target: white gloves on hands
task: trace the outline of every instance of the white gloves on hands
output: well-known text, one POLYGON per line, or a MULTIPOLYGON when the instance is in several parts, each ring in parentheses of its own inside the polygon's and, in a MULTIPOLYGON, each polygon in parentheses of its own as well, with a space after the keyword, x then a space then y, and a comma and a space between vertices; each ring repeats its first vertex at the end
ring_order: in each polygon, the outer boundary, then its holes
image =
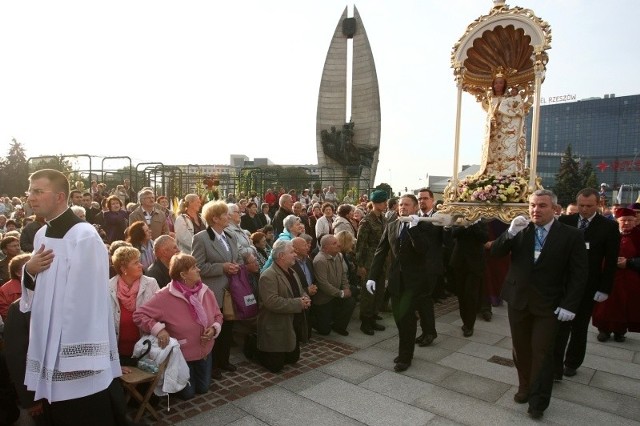
POLYGON ((602 302, 608 299, 608 294, 598 291, 597 291, 594 296, 594 301, 598 302, 602 302))
POLYGON ((574 319, 576 314, 569 311, 559 307, 553 313, 558 315, 558 320, 561 321, 570 321, 574 319))
POLYGON ((419 223, 419 218, 421 218, 417 215, 410 215, 409 217, 411 220, 409 226, 411 228, 415 226, 419 223))
POLYGON ((371 280, 368 280, 366 283, 366 288, 369 293, 373 295, 375 291, 376 287, 376 285, 375 281, 371 280))
POLYGON ((529 219, 528 219, 523 216, 516 216, 512 221, 509 227, 508 232, 511 236, 514 236, 527 227, 529 223, 529 219))

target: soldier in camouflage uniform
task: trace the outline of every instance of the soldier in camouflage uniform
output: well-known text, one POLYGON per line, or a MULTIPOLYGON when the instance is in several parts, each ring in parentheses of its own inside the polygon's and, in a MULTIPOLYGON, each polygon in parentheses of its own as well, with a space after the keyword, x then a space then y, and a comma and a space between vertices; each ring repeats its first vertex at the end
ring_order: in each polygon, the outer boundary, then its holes
POLYGON ((358 230, 356 249, 356 263, 358 266, 358 274, 361 278, 363 287, 360 293, 360 307, 361 331, 368 335, 374 335, 374 330, 381 331, 385 329, 385 327, 375 322, 377 318, 377 308, 379 299, 384 298, 384 285, 380 285, 376 290, 374 295, 370 294, 364 287, 375 252, 384 231, 387 221, 384 216, 384 212, 386 208, 386 202, 388 197, 386 192, 381 190, 375 190, 371 195, 370 200, 373 204, 373 209, 361 221, 358 230))

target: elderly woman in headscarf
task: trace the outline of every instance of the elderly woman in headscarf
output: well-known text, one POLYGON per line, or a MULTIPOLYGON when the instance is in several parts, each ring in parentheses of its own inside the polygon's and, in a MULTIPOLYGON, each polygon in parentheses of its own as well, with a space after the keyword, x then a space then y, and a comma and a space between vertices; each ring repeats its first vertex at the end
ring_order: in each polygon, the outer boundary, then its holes
MULTIPOLYGON (((293 238, 300 236, 305 231, 304 225, 299 217, 292 214, 285 217, 283 223, 284 230, 277 238, 276 242, 280 240, 289 241, 293 240, 293 238)), ((273 258, 271 254, 260 271, 264 272, 273 262, 273 258)))
POLYGON ((160 290, 145 304, 137 309, 134 315, 134 322, 144 331, 157 336, 160 348, 166 348, 171 337, 181 342, 180 349, 188 365, 190 374, 189 384, 177 395, 183 399, 190 399, 196 394, 208 393, 211 375, 212 361, 212 350, 215 338, 219 336, 223 319, 214 294, 200 279, 200 270, 193 256, 179 253, 172 257, 169 268, 169 273, 172 279, 168 285, 160 290))
MULTIPOLYGON (((143 275, 143 269, 140 260, 140 253, 138 249, 128 246, 122 246, 115 250, 111 258, 113 266, 117 274, 109 280, 109 288, 112 304, 118 349, 122 365, 133 365, 131 358, 135 344, 142 335, 133 321, 133 314, 137 308, 145 303, 160 289, 154 278, 143 275)), ((127 372, 125 367, 122 372, 127 372)))

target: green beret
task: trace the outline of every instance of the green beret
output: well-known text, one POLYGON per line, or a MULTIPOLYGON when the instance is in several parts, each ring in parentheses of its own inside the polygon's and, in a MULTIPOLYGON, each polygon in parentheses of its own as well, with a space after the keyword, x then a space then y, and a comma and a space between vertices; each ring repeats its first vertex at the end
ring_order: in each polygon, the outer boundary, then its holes
POLYGON ((369 200, 375 203, 386 202, 388 199, 388 195, 385 191, 378 189, 379 190, 374 190, 371 194, 369 200))

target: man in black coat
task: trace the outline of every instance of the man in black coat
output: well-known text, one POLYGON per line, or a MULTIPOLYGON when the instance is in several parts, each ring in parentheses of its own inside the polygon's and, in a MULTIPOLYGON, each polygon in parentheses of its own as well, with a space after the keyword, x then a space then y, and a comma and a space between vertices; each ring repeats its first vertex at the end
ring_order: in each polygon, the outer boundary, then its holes
POLYGON ((488 225, 479 220, 468 226, 455 226, 451 231, 454 242, 450 265, 454 271, 455 283, 455 290, 458 297, 460 315, 463 322, 462 330, 465 338, 473 335, 475 322, 480 302, 480 297, 484 287, 484 272, 485 268, 484 245, 489 239, 488 225))
MULTIPOLYGON (((399 201, 399 216, 404 218, 395 220, 387 224, 372 261, 366 287, 372 295, 378 282, 382 285, 384 278, 382 274, 388 252, 393 253, 388 275, 388 290, 391 296, 394 317, 399 333, 399 345, 398 356, 394 359, 395 365, 394 370, 398 372, 405 371, 411 364, 414 352, 417 323, 415 314, 420 296, 434 288, 429 281, 431 263, 430 253, 436 249, 433 245, 432 233, 438 231, 432 223, 419 222, 418 209, 418 201, 414 195, 408 194, 401 197, 399 201)), ((431 318, 433 322, 425 332, 435 337, 435 322, 433 318, 433 305, 431 305, 431 318)), ((438 263, 443 264, 440 252, 441 240, 437 248, 438 254, 438 263)))
POLYGON ((553 366, 553 351, 559 322, 572 320, 580 304, 587 278, 587 255, 582 232, 554 220, 554 209, 557 204, 557 198, 553 192, 546 190, 537 190, 529 197, 529 214, 531 221, 522 216, 514 218, 508 230, 493 243, 491 251, 496 257, 511 254, 510 268, 504 283, 501 296, 508 304, 508 314, 512 337, 514 361, 518 372, 519 388, 513 399, 519 403, 529 402, 529 415, 536 420, 542 416, 550 401, 554 375, 553 366))
POLYGON ((608 219, 598 213, 598 203, 599 195, 597 189, 587 188, 580 191, 577 195, 577 201, 578 213, 559 217, 560 222, 579 229, 583 232, 588 258, 588 279, 586 288, 574 320, 560 325, 554 357, 556 379, 561 379, 563 374, 570 377, 575 375, 577 370, 581 365, 585 356, 589 323, 595 302, 602 302, 607 299, 611 291, 616 270, 620 241, 620 235, 616 222, 608 219))
POLYGON ((284 227, 283 223, 284 219, 289 215, 293 214, 293 204, 294 202, 290 194, 282 194, 279 199, 279 208, 275 214, 272 224, 274 228, 274 235, 277 240, 279 234, 284 231, 284 227))

